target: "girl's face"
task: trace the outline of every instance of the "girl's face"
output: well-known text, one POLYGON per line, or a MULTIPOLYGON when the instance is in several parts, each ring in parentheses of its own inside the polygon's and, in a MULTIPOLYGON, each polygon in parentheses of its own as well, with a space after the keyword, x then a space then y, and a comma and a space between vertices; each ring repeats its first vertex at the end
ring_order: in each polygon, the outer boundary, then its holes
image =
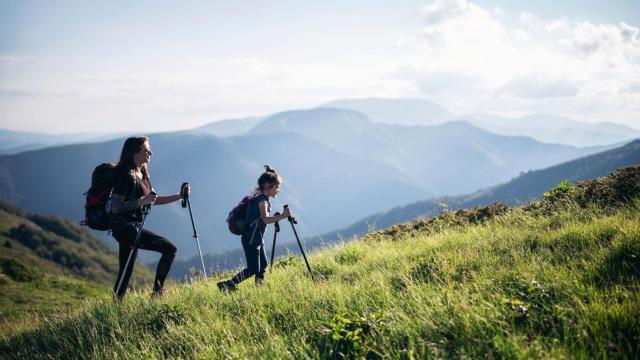
POLYGON ((134 155, 134 162, 139 166, 143 164, 148 163, 152 154, 149 143, 148 141, 145 141, 140 151, 134 155))
POLYGON ((270 197, 274 197, 275 198, 279 192, 280 188, 280 184, 279 182, 275 182, 277 183, 267 185, 264 189, 264 194, 270 197))

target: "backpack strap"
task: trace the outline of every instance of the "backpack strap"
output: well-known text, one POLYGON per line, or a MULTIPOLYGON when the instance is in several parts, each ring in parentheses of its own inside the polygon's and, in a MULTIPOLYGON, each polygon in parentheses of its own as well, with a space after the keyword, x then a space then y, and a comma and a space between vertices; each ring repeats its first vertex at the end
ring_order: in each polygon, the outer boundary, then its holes
MULTIPOLYGON (((260 224, 262 221, 260 214, 260 210, 258 206, 258 203, 257 198, 264 195, 260 193, 253 197, 251 201, 250 206, 252 205, 256 207, 257 209, 257 218, 249 225, 253 227, 253 232, 249 244, 253 244, 256 232, 260 226, 260 224)), ((267 196, 265 201, 266 201, 270 208, 270 203, 268 198, 267 196)), ((247 211, 247 216, 249 212, 250 211, 247 211)))
POLYGON ((260 220, 259 218, 255 220, 251 226, 253 227, 253 230, 251 238, 249 242, 249 244, 253 245, 254 240, 256 232, 259 226, 259 222, 260 220))

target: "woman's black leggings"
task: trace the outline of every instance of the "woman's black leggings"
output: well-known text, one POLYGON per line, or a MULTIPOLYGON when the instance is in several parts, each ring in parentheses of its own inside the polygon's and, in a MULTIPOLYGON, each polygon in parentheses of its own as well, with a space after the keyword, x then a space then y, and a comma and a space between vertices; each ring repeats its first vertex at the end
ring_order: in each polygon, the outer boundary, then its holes
MULTIPOLYGON (((139 244, 140 249, 155 251, 160 252, 162 255, 157 266, 156 275, 154 283, 154 292, 158 292, 162 290, 165 279, 168 274, 177 250, 176 246, 169 240, 148 230, 143 229, 140 235, 139 244)), ((118 284, 131 250, 131 246, 136 237, 137 231, 136 227, 132 226, 125 226, 125 227, 113 230, 113 236, 119 243, 119 270, 118 277, 114 286, 114 293, 116 293, 118 284)), ((126 292, 127 287, 137 255, 137 248, 133 254, 132 259, 122 282, 122 286, 120 292, 116 294, 121 299, 126 292)))

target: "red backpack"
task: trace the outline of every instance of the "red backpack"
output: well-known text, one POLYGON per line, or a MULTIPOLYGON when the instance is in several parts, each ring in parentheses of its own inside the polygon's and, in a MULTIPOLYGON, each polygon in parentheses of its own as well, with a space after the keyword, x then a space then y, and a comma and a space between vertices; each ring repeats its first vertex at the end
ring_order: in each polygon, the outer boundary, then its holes
POLYGON ((91 186, 89 190, 85 193, 85 220, 81 222, 81 225, 88 226, 92 229, 104 231, 111 229, 111 215, 109 209, 111 195, 116 179, 116 164, 104 163, 96 167, 92 173, 91 186))
POLYGON ((242 235, 244 229, 246 225, 247 212, 248 206, 253 196, 245 196, 239 203, 239 204, 230 211, 226 221, 230 232, 236 235, 242 235))
MULTIPOLYGON (((113 217, 111 213, 111 195, 117 179, 118 171, 116 164, 106 163, 102 163, 93 170, 90 189, 85 192, 85 220, 80 222, 81 225, 90 227, 91 229, 103 231, 112 229, 113 221, 113 217)), ((136 185, 135 181, 127 196, 127 200, 130 197, 136 185)))

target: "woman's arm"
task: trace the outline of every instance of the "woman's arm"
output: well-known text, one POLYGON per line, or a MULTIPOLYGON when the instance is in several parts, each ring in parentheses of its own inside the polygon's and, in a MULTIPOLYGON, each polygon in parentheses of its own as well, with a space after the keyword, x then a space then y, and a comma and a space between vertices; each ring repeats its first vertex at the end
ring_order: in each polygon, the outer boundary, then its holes
POLYGON ((258 207, 260 212, 260 217, 264 224, 268 224, 276 222, 284 219, 291 215, 289 210, 287 207, 284 211, 283 214, 272 216, 268 216, 268 206, 267 201, 261 201, 258 203, 258 207))
POLYGON ((191 193, 190 191, 190 187, 188 184, 182 189, 182 193, 177 194, 173 195, 163 196, 158 196, 154 204, 159 205, 171 203, 176 201, 181 200, 184 195, 183 194, 187 195, 191 193))
POLYGON ((142 206, 139 201, 142 199, 133 199, 129 201, 125 202, 125 197, 117 194, 113 194, 112 199, 111 212, 114 214, 125 213, 136 209, 142 206))
POLYGON ((134 199, 125 202, 125 197, 121 195, 117 194, 113 194, 112 197, 111 213, 116 214, 123 213, 135 210, 143 206, 148 205, 153 205, 157 197, 155 194, 150 194, 144 197, 138 199, 134 199))
POLYGON ((175 194, 177 195, 159 196, 158 196, 156 200, 154 205, 161 205, 171 203, 177 201, 181 199, 181 195, 179 194, 175 194))
POLYGON ((135 185, 135 181, 132 174, 127 173, 120 176, 114 187, 112 195, 111 211, 113 214, 126 213, 135 210, 145 205, 153 204, 155 200, 156 196, 152 194, 141 198, 136 198, 126 201, 125 194, 132 194, 133 190, 132 189, 135 185))

